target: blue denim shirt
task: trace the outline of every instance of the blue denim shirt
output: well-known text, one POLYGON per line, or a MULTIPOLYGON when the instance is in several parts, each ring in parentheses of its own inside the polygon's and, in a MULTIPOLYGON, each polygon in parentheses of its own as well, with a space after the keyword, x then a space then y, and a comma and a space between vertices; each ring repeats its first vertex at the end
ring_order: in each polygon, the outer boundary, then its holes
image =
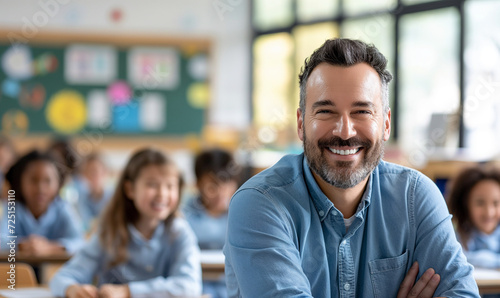
POLYGON ((196 296, 201 294, 201 271, 199 251, 194 234, 186 221, 181 218, 176 218, 167 229, 164 224, 158 225, 151 239, 145 239, 133 225, 129 225, 130 241, 128 248, 129 260, 114 267, 108 268, 110 258, 101 245, 97 233, 93 235, 90 241, 67 263, 57 272, 50 282, 50 287, 53 294, 59 297, 63 297, 68 287, 74 284, 91 284, 96 276, 98 286, 104 284, 128 284, 132 296, 146 293, 161 292, 165 294, 181 296, 196 296))
POLYGON ((249 180, 237 192, 230 203, 227 240, 224 249, 226 257, 226 277, 229 297, 396 297, 400 284, 415 260, 420 264, 419 278, 427 268, 433 267, 442 278, 434 296, 461 297, 479 297, 477 286, 472 275, 473 269, 467 262, 456 239, 444 199, 432 181, 416 171, 382 161, 372 173, 351 227, 346 231, 342 214, 323 193, 315 181, 304 156, 303 154, 286 156, 275 165, 249 180))

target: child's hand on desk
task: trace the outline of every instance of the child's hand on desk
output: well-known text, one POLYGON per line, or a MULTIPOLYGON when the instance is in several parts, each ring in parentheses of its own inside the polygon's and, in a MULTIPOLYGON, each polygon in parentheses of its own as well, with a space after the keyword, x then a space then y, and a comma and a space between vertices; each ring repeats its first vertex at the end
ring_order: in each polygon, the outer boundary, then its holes
POLYGON ((128 298, 130 297, 130 293, 128 285, 121 285, 107 284, 103 284, 99 289, 99 298, 128 298))
POLYGON ((96 287, 92 285, 87 284, 83 285, 76 284, 69 287, 66 291, 66 296, 69 298, 98 298, 98 291, 96 287))
POLYGON ((19 243, 19 250, 24 253, 30 254, 36 256, 43 256, 52 254, 56 252, 60 252, 64 251, 64 247, 59 244, 55 242, 50 241, 46 238, 42 236, 36 235, 30 235, 27 239, 19 243))

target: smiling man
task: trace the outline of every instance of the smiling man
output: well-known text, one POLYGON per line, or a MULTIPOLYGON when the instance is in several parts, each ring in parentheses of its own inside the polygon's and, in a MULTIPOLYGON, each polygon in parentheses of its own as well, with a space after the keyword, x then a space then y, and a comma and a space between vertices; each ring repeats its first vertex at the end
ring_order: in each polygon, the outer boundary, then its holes
POLYGON ((275 165, 252 178, 237 191, 230 204, 228 230, 225 248, 227 285, 230 297, 479 297, 478 290, 472 275, 472 267, 467 262, 456 239, 444 199, 432 181, 416 171, 382 161, 384 142, 389 139, 391 113, 388 102, 388 84, 393 77, 386 69, 387 60, 376 48, 359 41, 344 39, 326 40, 306 62, 300 75, 300 106, 297 112, 298 134, 304 145, 304 154, 286 156, 275 165))

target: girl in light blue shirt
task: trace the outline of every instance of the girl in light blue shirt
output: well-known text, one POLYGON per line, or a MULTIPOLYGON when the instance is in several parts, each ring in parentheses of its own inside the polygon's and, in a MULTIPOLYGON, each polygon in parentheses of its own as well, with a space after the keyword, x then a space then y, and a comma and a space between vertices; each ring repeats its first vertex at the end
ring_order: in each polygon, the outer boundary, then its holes
POLYGON ((55 159, 52 155, 34 150, 20 158, 9 170, 5 176, 10 186, 8 201, 4 202, 3 218, 1 226, 2 238, 2 250, 10 250, 11 236, 16 236, 15 241, 18 250, 26 254, 41 256, 62 252, 74 253, 83 243, 83 237, 75 221, 70 206, 57 196, 62 183, 63 177, 55 159))
POLYGON ((500 268, 500 170, 493 168, 490 169, 478 166, 464 170, 455 180, 448 199, 450 210, 454 219, 458 238, 462 245, 468 261, 474 266, 486 268, 500 268))
POLYGON ((187 222, 177 215, 182 184, 180 172, 164 154, 152 149, 143 149, 132 156, 119 180, 115 193, 100 220, 100 228, 87 245, 56 273, 50 283, 51 290, 55 296, 78 297, 128 297, 140 294, 158 293, 158 295, 189 296, 197 296, 201 294, 201 271, 197 241, 187 222), (96 285, 92 284, 95 279, 96 285))

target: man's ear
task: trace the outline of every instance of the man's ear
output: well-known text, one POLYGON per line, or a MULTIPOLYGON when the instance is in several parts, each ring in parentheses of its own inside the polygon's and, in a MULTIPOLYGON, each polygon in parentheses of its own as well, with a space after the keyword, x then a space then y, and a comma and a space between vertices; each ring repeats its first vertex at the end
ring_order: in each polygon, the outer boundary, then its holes
POLYGON ((303 119, 303 114, 300 108, 298 108, 297 111, 297 130, 298 136, 301 141, 305 141, 303 139, 303 119))
POLYGON ((384 135, 383 137, 384 141, 385 141, 389 140, 391 129, 391 112, 390 108, 387 114, 387 115, 384 120, 384 135))

